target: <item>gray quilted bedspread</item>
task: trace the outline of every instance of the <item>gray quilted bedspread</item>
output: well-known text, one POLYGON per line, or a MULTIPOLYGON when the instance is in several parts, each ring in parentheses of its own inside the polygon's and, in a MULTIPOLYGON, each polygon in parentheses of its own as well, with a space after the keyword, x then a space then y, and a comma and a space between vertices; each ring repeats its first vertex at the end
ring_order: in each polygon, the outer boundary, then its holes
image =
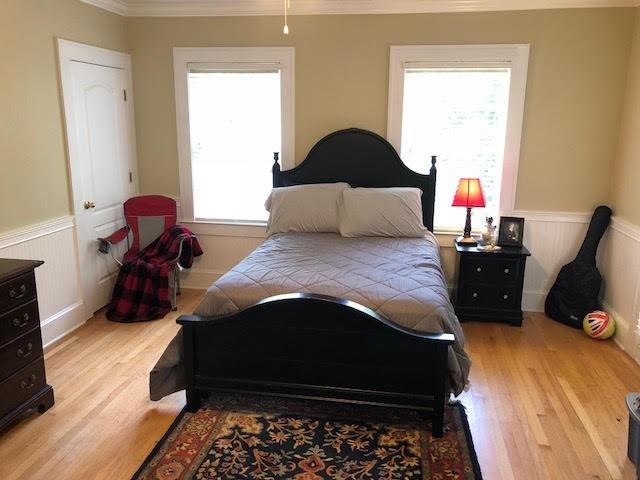
MULTIPOLYGON (((288 233, 274 235, 212 285, 194 313, 205 316, 216 316, 232 314, 270 296, 298 292, 323 294, 349 299, 370 308, 395 323, 420 332, 453 333, 456 340, 449 352, 449 365, 451 382, 455 394, 460 393, 466 385, 471 362, 464 349, 464 335, 449 299, 446 283, 442 269, 437 241, 432 235, 422 238, 390 238, 372 237, 344 238, 337 234, 316 234, 288 233)), ((152 373, 151 380, 152 398, 158 398, 179 386, 175 378, 170 379, 168 373, 181 358, 178 338, 169 347, 152 373)))

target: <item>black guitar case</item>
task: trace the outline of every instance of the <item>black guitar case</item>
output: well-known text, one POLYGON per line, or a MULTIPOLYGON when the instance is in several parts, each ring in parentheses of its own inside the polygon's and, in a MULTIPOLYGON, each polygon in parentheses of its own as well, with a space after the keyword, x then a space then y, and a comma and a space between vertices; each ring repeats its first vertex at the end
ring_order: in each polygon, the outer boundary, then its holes
POLYGON ((545 314, 553 319, 576 328, 581 328, 583 319, 587 314, 599 308, 598 299, 602 281, 602 277, 596 266, 596 254, 599 243, 609 224, 612 211, 608 206, 598 206, 594 212, 584 241, 575 259, 562 267, 545 301, 545 314))

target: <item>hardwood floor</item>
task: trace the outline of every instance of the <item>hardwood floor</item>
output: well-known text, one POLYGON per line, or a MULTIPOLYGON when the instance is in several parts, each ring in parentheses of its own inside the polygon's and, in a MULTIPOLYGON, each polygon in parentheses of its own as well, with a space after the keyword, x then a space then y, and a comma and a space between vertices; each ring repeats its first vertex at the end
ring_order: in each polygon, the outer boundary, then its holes
MULTIPOLYGON (((527 314, 522 329, 498 324, 464 323, 468 350, 474 362, 470 389, 460 397, 467 407, 473 436, 484 478, 488 480, 635 479, 634 467, 626 458, 627 415, 623 397, 627 391, 640 390, 640 367, 611 342, 593 341, 580 332, 551 321, 540 314, 527 314)), ((46 361, 49 381, 55 388, 56 406, 42 416, 33 416, 0 435, 0 479, 21 479, 74 480, 129 479, 184 405, 184 393, 177 393, 159 402, 148 401, 148 372, 179 327, 174 322, 177 312, 159 321, 137 324, 115 324, 97 316, 47 352, 46 361)), ((192 312, 203 292, 186 291, 179 300, 182 313, 192 312)))

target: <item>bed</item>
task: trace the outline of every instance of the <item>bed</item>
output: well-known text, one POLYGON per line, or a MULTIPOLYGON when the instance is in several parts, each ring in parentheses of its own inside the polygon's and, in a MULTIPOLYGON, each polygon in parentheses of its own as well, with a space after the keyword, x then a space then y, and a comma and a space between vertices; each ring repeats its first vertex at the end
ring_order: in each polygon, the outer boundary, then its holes
MULTIPOLYGON (((174 353, 167 351, 155 369, 156 379, 164 376, 168 356, 182 363, 189 411, 197 409, 203 396, 212 391, 242 392, 379 405, 422 410, 431 414, 433 435, 442 436, 444 408, 450 392, 459 393, 467 382, 470 361, 465 352, 462 330, 449 301, 445 279, 441 267, 437 241, 431 233, 422 238, 345 238, 333 233, 288 233, 273 235, 211 287, 194 315, 179 317, 182 333, 174 342, 174 353)), ((357 187, 416 187, 422 190, 423 225, 432 230, 436 175, 435 160, 432 156, 430 175, 417 174, 405 166, 392 146, 380 136, 362 129, 347 129, 330 134, 313 147, 304 162, 292 170, 281 171, 276 154, 272 184, 277 187, 305 184, 344 182, 357 187)))

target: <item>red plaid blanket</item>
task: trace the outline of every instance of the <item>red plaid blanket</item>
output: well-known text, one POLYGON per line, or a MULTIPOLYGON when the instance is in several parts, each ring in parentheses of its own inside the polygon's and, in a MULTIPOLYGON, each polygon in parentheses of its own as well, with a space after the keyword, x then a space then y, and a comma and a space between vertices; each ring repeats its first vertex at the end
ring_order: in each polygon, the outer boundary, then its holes
POLYGON ((107 312, 107 318, 112 321, 127 322, 144 321, 162 317, 171 310, 171 303, 169 299, 169 272, 178 266, 168 263, 178 255, 181 241, 185 239, 179 261, 180 265, 186 268, 192 267, 194 257, 200 256, 203 252, 198 241, 188 228, 178 225, 174 225, 165 231, 161 236, 131 259, 126 260, 120 270, 114 289, 111 302, 107 312))

